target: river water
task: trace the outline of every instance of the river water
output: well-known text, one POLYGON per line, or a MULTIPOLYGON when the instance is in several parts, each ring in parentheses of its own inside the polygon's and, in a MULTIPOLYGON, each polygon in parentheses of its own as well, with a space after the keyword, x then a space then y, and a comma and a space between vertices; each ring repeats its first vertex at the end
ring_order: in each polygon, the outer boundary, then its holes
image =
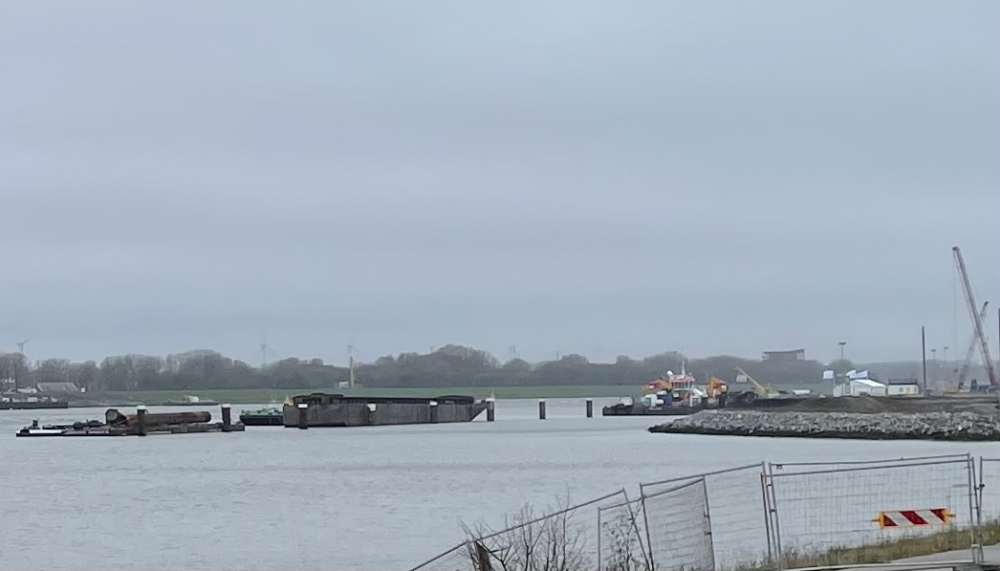
MULTIPOLYGON (((144 438, 14 438, 15 431, 38 417, 43 423, 103 418, 103 409, 0 411, 0 569, 90 570, 110 567, 144 569, 407 569, 462 541, 461 523, 501 524, 504 515, 528 503, 543 508, 567 497, 579 503, 625 487, 634 498, 639 483, 762 461, 823 461, 890 458, 967 452, 997 456, 997 444, 774 439, 648 434, 649 418, 584 418, 583 399, 548 400, 548 421, 538 421, 536 400, 502 400, 497 403, 497 421, 460 424, 301 430, 276 427, 249 427, 245 433, 175 435, 144 438)), ((615 399, 595 400, 596 413, 615 399)))

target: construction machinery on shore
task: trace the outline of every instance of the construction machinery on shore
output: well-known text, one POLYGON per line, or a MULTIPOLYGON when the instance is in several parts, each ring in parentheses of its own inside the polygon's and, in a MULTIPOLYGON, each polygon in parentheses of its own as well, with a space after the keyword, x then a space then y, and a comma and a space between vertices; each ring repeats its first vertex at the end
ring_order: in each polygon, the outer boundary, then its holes
POLYGON ((754 391, 753 391, 757 398, 772 398, 777 396, 780 394, 770 387, 762 385, 744 370, 737 366, 736 369, 737 374, 736 381, 738 383, 742 383, 749 382, 754 387, 754 391))
MULTIPOLYGON (((990 353, 988 341, 984 329, 983 323, 985 319, 986 304, 983 305, 983 309, 979 310, 968 274, 963 255, 959 247, 955 246, 952 250, 957 271, 959 275, 970 316, 972 320, 974 336, 974 345, 978 343, 980 353, 987 376, 988 385, 976 383, 975 392, 996 392, 998 388, 998 381, 993 360, 990 353)), ((964 383, 964 376, 968 370, 968 366, 963 364, 963 372, 960 376, 959 382, 960 388, 964 383)), ((967 355, 966 364, 971 360, 971 351, 967 355)))

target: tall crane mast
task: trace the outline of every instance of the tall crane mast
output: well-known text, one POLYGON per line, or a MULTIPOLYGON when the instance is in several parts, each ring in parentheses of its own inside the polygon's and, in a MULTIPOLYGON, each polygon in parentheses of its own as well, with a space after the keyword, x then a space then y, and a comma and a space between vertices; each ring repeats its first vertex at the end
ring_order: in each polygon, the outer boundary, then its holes
POLYGON ((959 247, 955 246, 953 250, 956 265, 961 279, 966 300, 974 325, 975 335, 979 342, 982 357, 989 381, 991 387, 997 388, 997 380, 993 362, 991 357, 987 340, 983 328, 983 322, 977 309, 977 303, 976 303, 962 253, 959 247))
MULTIPOLYGON (((978 344, 978 339, 974 334, 969 342, 967 351, 958 376, 958 384, 962 386, 968 374, 975 351, 978 344)), ((982 308, 979 313, 980 319, 986 319, 988 302, 984 302, 982 308)))

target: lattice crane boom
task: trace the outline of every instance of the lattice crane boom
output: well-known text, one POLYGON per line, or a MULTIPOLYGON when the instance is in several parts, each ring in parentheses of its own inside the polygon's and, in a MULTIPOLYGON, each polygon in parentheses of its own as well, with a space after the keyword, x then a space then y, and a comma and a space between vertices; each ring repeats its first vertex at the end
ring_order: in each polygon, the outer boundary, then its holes
POLYGON ((963 289, 969 310, 974 326, 975 335, 979 342, 981 355, 986 369, 989 382, 991 387, 997 387, 996 373, 983 328, 983 321, 980 317, 966 268, 963 255, 959 247, 955 246, 953 250, 956 266, 962 282, 963 289))

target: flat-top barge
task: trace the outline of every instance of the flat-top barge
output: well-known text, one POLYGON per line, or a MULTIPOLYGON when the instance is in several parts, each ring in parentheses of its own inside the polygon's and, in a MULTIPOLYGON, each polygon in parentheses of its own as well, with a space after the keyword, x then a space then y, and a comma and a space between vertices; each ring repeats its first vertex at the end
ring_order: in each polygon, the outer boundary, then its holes
POLYGON ((457 396, 451 395, 432 398, 402 397, 350 397, 339 394, 314 393, 314 394, 296 396, 283 406, 283 423, 285 427, 335 427, 470 422, 487 409, 487 401, 467 396, 457 396))

